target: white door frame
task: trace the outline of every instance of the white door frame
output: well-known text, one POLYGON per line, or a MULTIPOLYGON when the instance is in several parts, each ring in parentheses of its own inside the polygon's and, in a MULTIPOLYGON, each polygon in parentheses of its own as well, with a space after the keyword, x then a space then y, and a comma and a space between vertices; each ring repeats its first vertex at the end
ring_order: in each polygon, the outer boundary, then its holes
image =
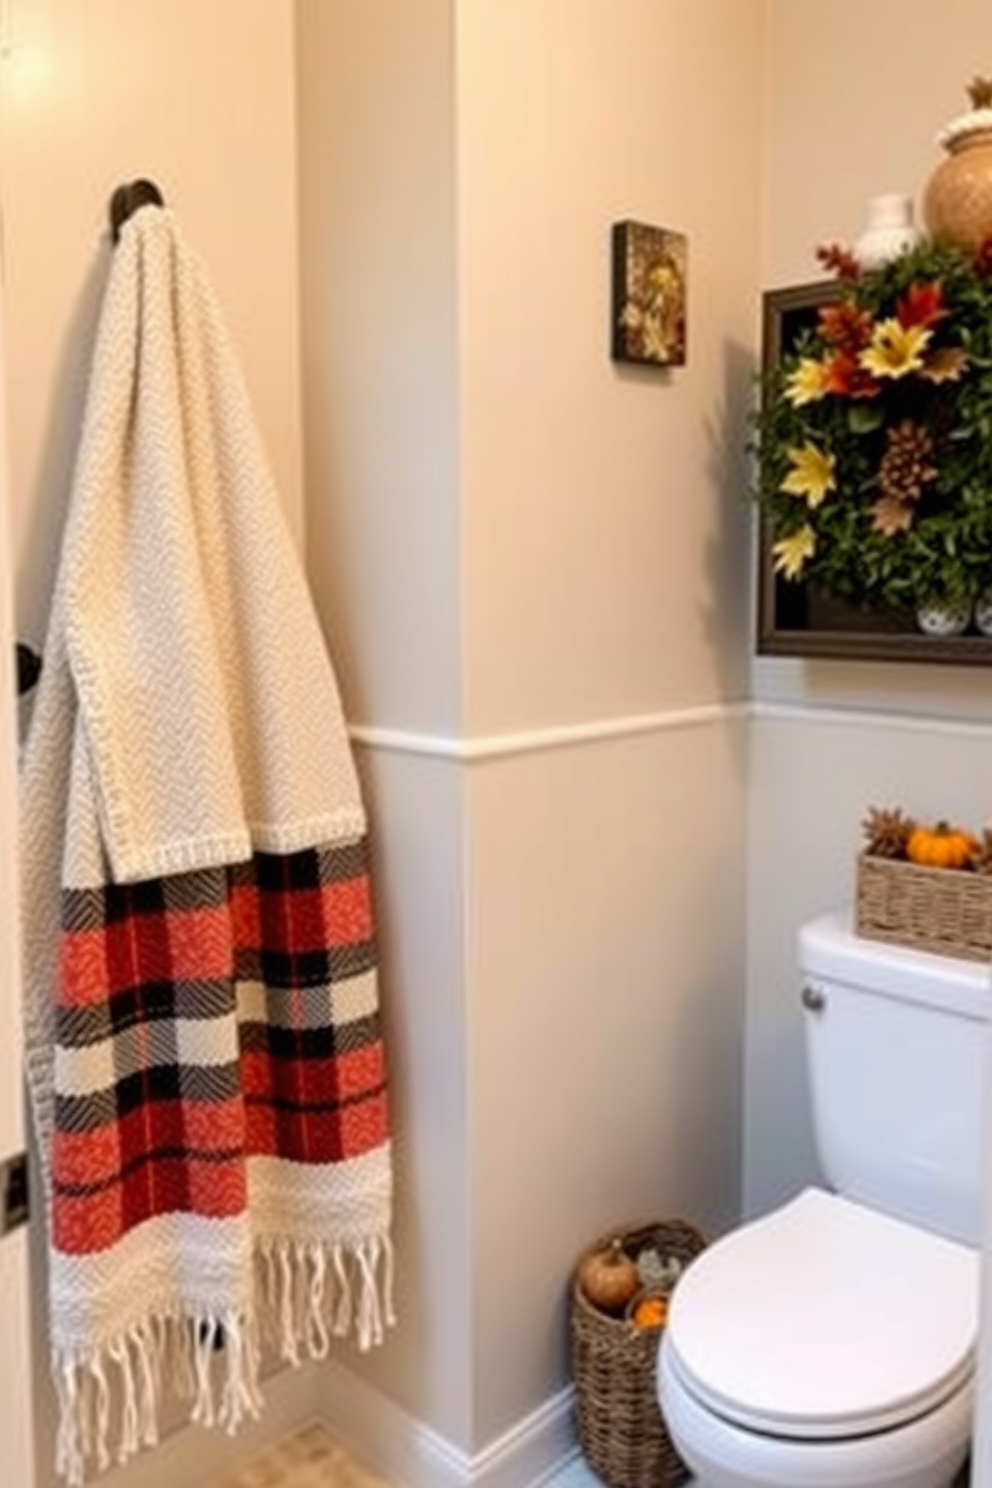
MULTIPOLYGON (((10 506, 5 382, 3 378, 3 320, 0 302, 0 1028, 0 1161, 25 1149, 22 1060, 17 848, 17 800, 16 683, 14 659, 10 506)), ((7 1488, 30 1488, 34 1484, 32 1384, 30 1341, 30 1289, 27 1226, 0 1240, 0 1482, 7 1488)))

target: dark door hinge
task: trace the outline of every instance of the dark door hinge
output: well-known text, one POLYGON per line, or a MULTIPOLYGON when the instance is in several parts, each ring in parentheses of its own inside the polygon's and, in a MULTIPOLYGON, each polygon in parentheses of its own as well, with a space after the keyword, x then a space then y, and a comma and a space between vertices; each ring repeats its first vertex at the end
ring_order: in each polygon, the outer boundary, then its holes
POLYGON ((27 1223, 29 1216, 29 1195, 28 1162, 26 1153, 19 1153, 5 1160, 0 1166, 0 1238, 27 1223))

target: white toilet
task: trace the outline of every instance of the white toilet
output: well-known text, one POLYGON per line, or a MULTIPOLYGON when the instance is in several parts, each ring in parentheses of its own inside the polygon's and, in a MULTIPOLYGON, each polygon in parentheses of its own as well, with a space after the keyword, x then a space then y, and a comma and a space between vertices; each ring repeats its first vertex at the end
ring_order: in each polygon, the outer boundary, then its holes
POLYGON ((859 940, 841 917, 831 915, 806 925, 799 934, 809 1074, 821 1165, 833 1192, 810 1187, 772 1213, 718 1240, 694 1262, 676 1290, 658 1360, 658 1397, 672 1441, 704 1488, 948 1488, 966 1458, 971 1427, 974 1353, 977 1333, 982 1099, 992 984, 988 967, 859 940))

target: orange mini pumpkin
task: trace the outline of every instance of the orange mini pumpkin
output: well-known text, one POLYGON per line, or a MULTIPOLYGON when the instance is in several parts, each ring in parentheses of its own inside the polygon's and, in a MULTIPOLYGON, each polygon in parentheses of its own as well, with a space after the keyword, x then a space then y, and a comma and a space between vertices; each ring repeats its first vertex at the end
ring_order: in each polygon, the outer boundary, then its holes
POLYGON ((651 1294, 639 1300, 634 1309, 632 1319, 636 1326, 647 1329, 662 1327, 667 1321, 669 1305, 668 1298, 660 1294, 651 1294))
POLYGON ((967 831, 939 821, 934 827, 917 826, 909 837, 906 848, 907 858, 918 866, 961 870, 972 867, 978 848, 977 841, 967 831))

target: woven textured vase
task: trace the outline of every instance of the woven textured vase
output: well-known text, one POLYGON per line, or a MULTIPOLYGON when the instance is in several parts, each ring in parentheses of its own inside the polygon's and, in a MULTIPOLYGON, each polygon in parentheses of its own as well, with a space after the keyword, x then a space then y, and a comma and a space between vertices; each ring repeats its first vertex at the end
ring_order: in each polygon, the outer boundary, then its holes
POLYGON ((969 89, 973 109, 950 123, 938 138, 948 155, 937 167, 926 185, 923 198, 923 218, 931 235, 950 241, 969 251, 975 251, 992 233, 992 80, 976 79, 969 89))

